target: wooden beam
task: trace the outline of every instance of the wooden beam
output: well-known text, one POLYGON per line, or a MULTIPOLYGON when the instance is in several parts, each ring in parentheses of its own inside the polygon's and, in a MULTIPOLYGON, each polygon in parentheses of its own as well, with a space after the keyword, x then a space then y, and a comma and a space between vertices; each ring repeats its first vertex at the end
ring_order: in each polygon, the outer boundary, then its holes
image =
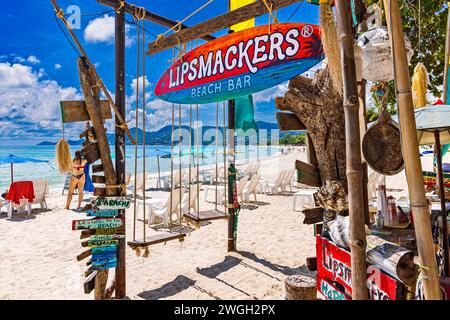
POLYGON ((311 186, 319 187, 322 185, 320 176, 318 168, 307 163, 303 162, 299 160, 296 160, 295 166, 297 171, 297 181, 300 183, 305 184, 311 186))
MULTIPOLYGON (((149 49, 146 55, 152 55, 165 50, 188 42, 202 37, 208 34, 224 29, 228 28, 234 25, 262 15, 268 13, 267 8, 263 0, 257 0, 255 2, 237 9, 200 23, 196 25, 178 32, 162 38, 149 44, 149 49)), ((273 0, 269 2, 273 4, 272 9, 274 11, 295 3, 302 1, 303 0, 273 0)))
POLYGON ((97 141, 96 143, 90 144, 81 150, 85 155, 88 163, 93 163, 99 159, 100 159, 100 154, 99 149, 97 141))
POLYGON ((92 172, 95 173, 99 173, 104 171, 103 168, 104 167, 100 164, 98 165, 93 165, 92 168, 92 172))
MULTIPOLYGON (((73 101, 60 101, 60 105, 61 109, 62 119, 64 123, 73 122, 78 122, 89 121, 90 119, 89 113, 87 112, 86 105, 85 101, 81 100, 75 100, 73 101)), ((108 100, 100 100, 100 107, 101 115, 103 119, 112 119, 111 107, 108 100)))
POLYGON ((277 112, 276 115, 277 120, 280 131, 297 131, 306 130, 306 127, 294 113, 281 112, 277 112))
POLYGON ((92 250, 90 249, 88 249, 77 256, 77 261, 81 261, 88 257, 92 255, 92 250))
MULTIPOLYGON (((145 15, 144 19, 151 22, 170 28, 175 27, 178 23, 178 22, 159 15, 151 12, 145 9, 145 15)), ((118 8, 119 6, 119 0, 97 0, 98 3, 111 7, 118 8)), ((128 14, 134 15, 135 10, 137 7, 131 4, 125 3, 124 9, 128 14)), ((215 39, 215 37, 211 35, 206 35, 200 38, 206 41, 210 41, 215 39)), ((187 25, 181 24, 179 29, 185 29, 189 28, 187 25)))
POLYGON ((104 176, 92 175, 92 183, 101 184, 105 184, 106 182, 106 178, 104 176))

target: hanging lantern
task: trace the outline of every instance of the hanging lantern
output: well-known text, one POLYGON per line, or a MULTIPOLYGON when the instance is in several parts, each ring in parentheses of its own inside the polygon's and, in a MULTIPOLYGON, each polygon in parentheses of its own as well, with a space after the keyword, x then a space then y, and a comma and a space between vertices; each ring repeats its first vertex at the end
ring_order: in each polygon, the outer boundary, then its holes
MULTIPOLYGON (((373 5, 368 8, 368 13, 372 15, 367 19, 368 31, 363 33, 358 37, 357 44, 362 50, 362 75, 364 79, 376 82, 387 82, 394 79, 393 68, 393 61, 392 57, 388 31, 386 27, 382 25, 382 11, 377 5, 373 5)), ((411 43, 405 35, 405 44, 407 52, 408 61, 410 61, 413 54, 411 43)))

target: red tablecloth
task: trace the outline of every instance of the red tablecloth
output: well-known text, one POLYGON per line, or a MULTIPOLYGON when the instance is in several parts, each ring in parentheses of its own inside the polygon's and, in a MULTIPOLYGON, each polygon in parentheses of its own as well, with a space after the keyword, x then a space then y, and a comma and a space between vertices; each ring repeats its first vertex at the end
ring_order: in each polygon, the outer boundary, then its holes
POLYGON ((6 197, 6 199, 13 202, 17 204, 20 204, 20 200, 24 198, 31 202, 33 201, 35 197, 33 184, 32 181, 17 181, 19 182, 14 182, 10 185, 8 194, 6 197))

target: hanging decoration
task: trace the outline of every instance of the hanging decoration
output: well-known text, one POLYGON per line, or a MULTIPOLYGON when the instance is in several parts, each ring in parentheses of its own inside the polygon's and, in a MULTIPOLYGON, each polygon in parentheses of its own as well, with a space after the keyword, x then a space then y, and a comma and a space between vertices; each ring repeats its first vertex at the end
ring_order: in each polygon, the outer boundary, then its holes
POLYGON ((261 26, 230 34, 226 36, 209 42, 187 53, 173 64, 163 75, 155 87, 155 93, 160 99, 171 102, 185 104, 199 104, 223 101, 251 94, 270 88, 286 81, 310 69, 324 58, 319 27, 310 24, 288 23, 271 25, 271 34, 267 34, 269 26, 261 26))
POLYGON ((412 80, 412 84, 413 100, 414 108, 418 108, 425 107, 428 103, 426 96, 428 84, 428 74, 426 68, 423 63, 419 62, 416 66, 414 70, 414 74, 412 80))

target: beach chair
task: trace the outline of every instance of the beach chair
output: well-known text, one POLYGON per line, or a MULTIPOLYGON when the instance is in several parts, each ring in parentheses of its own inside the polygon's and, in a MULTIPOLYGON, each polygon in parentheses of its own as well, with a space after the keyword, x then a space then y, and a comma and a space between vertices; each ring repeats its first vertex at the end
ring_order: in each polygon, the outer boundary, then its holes
POLYGON ((182 197, 185 192, 185 188, 181 188, 181 193, 179 189, 175 189, 171 191, 172 197, 172 210, 170 210, 170 199, 171 201, 170 193, 166 202, 162 206, 154 205, 150 205, 148 224, 150 228, 151 223, 156 216, 162 217, 163 223, 165 228, 169 227, 170 216, 174 213, 177 214, 179 220, 181 217, 179 213, 180 211, 180 192, 182 197))
POLYGON ((288 185, 290 188, 291 193, 292 191, 292 186, 294 178, 295 168, 291 169, 289 169, 286 174, 281 185, 281 190, 286 193, 288 185))
POLYGON ((257 175, 253 175, 252 179, 250 181, 244 188, 242 191, 242 193, 241 198, 243 202, 249 202, 250 195, 252 194, 254 195, 255 203, 257 200, 256 196, 258 184, 260 179, 260 175, 256 174, 257 175))
POLYGON ((266 193, 270 192, 272 194, 278 194, 278 190, 281 189, 281 186, 285 177, 287 173, 287 170, 282 170, 277 177, 274 182, 266 182, 265 187, 265 191, 266 193))
MULTIPOLYGON (((223 204, 226 200, 224 196, 225 196, 225 186, 208 186, 205 191, 205 196, 204 198, 205 202, 211 202, 213 201, 208 201, 208 196, 210 192, 211 192, 215 193, 216 187, 217 187, 217 203, 219 204, 223 204)), ((245 176, 239 180, 237 187, 237 196, 242 198, 242 192, 247 182, 248 182, 249 176, 245 176)))
POLYGON ((182 214, 186 214, 190 212, 190 209, 193 209, 194 212, 197 212, 197 203, 199 196, 199 192, 201 189, 201 184, 197 185, 198 184, 192 184, 190 190, 190 195, 188 189, 186 192, 183 196, 181 204, 181 210, 182 214))
POLYGON ((252 169, 251 175, 256 174, 258 174, 260 169, 261 164, 262 163, 258 162, 256 163, 255 163, 252 169))
POLYGON ((183 183, 185 187, 196 182, 202 182, 197 180, 201 180, 200 174, 199 176, 198 174, 198 169, 196 168, 191 168, 190 177, 188 180, 189 172, 188 170, 183 180, 184 180, 183 183), (198 175, 198 179, 197 178, 198 175))
POLYGON ((166 189, 173 188, 171 189, 178 187, 182 182, 185 174, 184 170, 181 170, 181 179, 180 178, 180 171, 178 170, 177 170, 173 172, 173 183, 171 180, 171 175, 165 176, 163 182, 164 180, 164 188, 166 189))
POLYGON ((35 197, 33 201, 34 202, 29 202, 27 203, 28 207, 28 212, 30 213, 32 209, 32 205, 39 204, 42 210, 44 209, 47 210, 48 208, 45 195, 48 193, 48 180, 38 179, 40 180, 33 180, 33 185, 35 197))
MULTIPOLYGON (((144 185, 144 180, 145 182, 149 174, 150 173, 145 172, 143 173, 138 173, 137 176, 136 181, 133 181, 128 185, 127 190, 131 192, 131 197, 134 193, 134 187, 136 184, 136 190, 137 194, 138 194, 143 191, 144 185)), ((132 180, 130 176, 130 181, 132 180)))
POLYGON ((223 169, 224 168, 220 167, 216 170, 215 166, 213 169, 213 170, 205 172, 205 177, 204 181, 209 181, 209 182, 211 185, 217 182, 223 182, 224 179, 223 174, 223 169))

